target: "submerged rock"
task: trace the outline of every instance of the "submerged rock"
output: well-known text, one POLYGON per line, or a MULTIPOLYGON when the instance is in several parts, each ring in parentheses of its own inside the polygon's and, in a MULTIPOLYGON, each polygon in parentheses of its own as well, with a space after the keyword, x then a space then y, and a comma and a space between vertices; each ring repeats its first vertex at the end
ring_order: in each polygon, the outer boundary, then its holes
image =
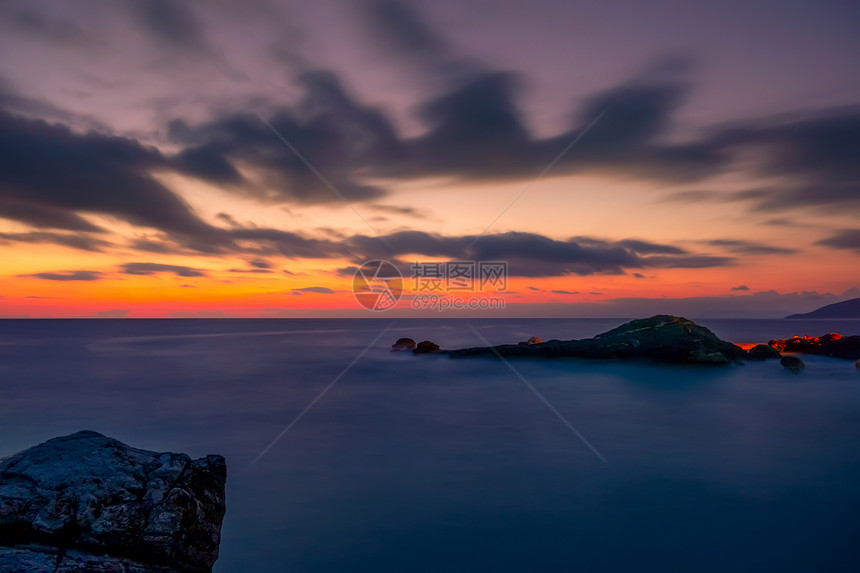
POLYGON ((797 352, 836 357, 855 360, 860 359, 860 336, 851 336, 845 337, 836 333, 830 333, 819 337, 813 336, 796 336, 790 339, 769 341, 768 345, 782 352, 797 352))
POLYGON ((786 369, 795 374, 799 373, 805 369, 805 365, 803 361, 799 358, 795 356, 785 356, 780 359, 780 364, 786 369))
POLYGON ((425 340, 417 344, 416 348, 413 351, 414 354, 427 354, 436 353, 440 351, 440 346, 430 341, 425 340))
POLYGON ((416 343, 413 339, 409 338, 399 338, 392 346, 392 351, 413 350, 416 348, 416 343))
POLYGON ((684 318, 667 315, 658 315, 650 318, 635 320, 590 339, 574 340, 555 340, 527 345, 520 344, 470 348, 450 351, 451 358, 499 355, 505 357, 539 357, 552 358, 567 357, 609 359, 633 359, 672 363, 726 364, 747 358, 747 353, 742 348, 720 339, 711 331, 684 318))
POLYGON ((225 510, 226 463, 221 456, 211 455, 194 461, 185 454, 153 452, 134 448, 92 431, 84 431, 53 439, 0 461, 0 571, 73 573, 96 572, 177 573, 210 572, 218 556, 221 526, 225 510))
POLYGON ((780 351, 775 347, 764 344, 759 344, 748 350, 748 358, 751 360, 764 360, 773 358, 777 359, 781 357, 780 351))

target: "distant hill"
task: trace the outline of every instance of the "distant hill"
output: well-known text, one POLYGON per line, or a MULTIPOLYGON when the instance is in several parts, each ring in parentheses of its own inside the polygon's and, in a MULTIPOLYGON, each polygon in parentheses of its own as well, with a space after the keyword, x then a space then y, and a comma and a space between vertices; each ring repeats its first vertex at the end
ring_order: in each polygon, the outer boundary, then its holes
POLYGON ((832 304, 830 304, 808 313, 790 315, 784 318, 791 319, 860 319, 860 298, 856 298, 832 304))

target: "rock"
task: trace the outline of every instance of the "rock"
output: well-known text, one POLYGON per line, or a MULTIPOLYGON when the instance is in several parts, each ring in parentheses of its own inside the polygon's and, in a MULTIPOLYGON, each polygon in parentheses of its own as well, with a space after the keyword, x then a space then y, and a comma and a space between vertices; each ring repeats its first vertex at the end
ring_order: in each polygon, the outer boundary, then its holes
POLYGON ((860 369, 860 359, 858 359, 855 364, 855 367, 858 369, 860 369))
POLYGON ((767 343, 781 352, 795 352, 829 356, 855 360, 860 358, 860 336, 849 336, 845 337, 836 333, 829 333, 820 337, 812 336, 796 336, 790 339, 782 340, 772 340, 767 343))
POLYGON ((435 353, 439 352, 440 346, 430 341, 425 340, 417 344, 416 348, 413 351, 414 354, 428 354, 435 353))
POLYGON ((82 573, 114 572, 161 573, 199 573, 210 572, 218 556, 221 526, 225 510, 226 463, 221 456, 211 455, 194 461, 185 454, 153 452, 134 448, 92 431, 84 431, 53 439, 0 461, 0 571, 82 573))
POLYGON ((416 348, 416 344, 414 340, 410 338, 399 338, 392 346, 392 351, 410 350, 414 350, 416 348))
POLYGON ((786 369, 795 374, 799 373, 805 369, 805 365, 803 361, 799 358, 795 356, 783 356, 780 360, 780 364, 786 369))
POLYGON ((566 357, 612 359, 634 359, 673 363, 726 364, 747 358, 747 353, 740 347, 720 339, 709 330, 684 318, 665 315, 658 315, 647 319, 634 320, 619 327, 590 339, 561 341, 555 340, 528 345, 502 345, 494 347, 478 347, 450 351, 450 357, 486 356, 499 354, 504 357, 538 357, 553 358, 566 357))
POLYGON ((748 358, 751 360, 764 360, 772 358, 780 358, 782 353, 774 347, 766 344, 759 344, 748 350, 748 358))
POLYGON ((532 336, 526 341, 521 342, 518 344, 523 345, 527 345, 540 344, 544 342, 541 338, 534 336, 532 336))

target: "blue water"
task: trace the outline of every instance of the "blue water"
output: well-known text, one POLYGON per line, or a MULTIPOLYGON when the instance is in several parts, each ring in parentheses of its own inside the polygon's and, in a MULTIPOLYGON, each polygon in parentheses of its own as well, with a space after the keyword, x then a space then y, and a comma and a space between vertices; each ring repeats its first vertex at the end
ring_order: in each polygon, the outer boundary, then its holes
MULTIPOLYGON (((728 367, 676 367, 574 360, 513 362, 516 374, 503 363, 487 359, 453 360, 388 352, 389 345, 401 336, 432 340, 448 348, 483 344, 462 320, 382 320, 136 320, 0 321, 0 456, 86 427, 147 449, 224 454, 228 462, 228 506, 217 572, 660 571, 860 571, 860 373, 851 362, 809 355, 805 374, 791 376, 773 361, 728 367), (256 464, 251 463, 275 437, 387 327, 391 327, 256 464), (606 466, 517 376, 522 376, 606 459, 606 466)), ((618 325, 620 320, 496 320, 470 320, 490 343, 512 342, 536 335, 546 339, 590 336, 618 325)), ((702 320, 720 336, 739 343, 800 334, 860 334, 860 321, 702 320)))

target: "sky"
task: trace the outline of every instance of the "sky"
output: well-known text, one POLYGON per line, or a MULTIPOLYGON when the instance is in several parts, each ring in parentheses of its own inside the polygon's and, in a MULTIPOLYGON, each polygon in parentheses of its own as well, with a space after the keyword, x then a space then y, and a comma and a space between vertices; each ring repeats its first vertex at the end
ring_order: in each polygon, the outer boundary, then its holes
POLYGON ((427 293, 452 303, 495 297, 504 308, 447 310, 444 316, 635 317, 663 312, 694 317, 780 317, 860 295, 860 34, 860 4, 850 1, 688 1, 462 0, 176 1, 0 0, 0 317, 321 317, 437 316, 439 306, 417 308, 427 293), (421 283, 414 273, 450 261, 505 262, 507 281, 464 290, 421 283), (404 277, 394 308, 370 312, 355 295, 357 269, 372 260, 389 261, 404 277))

